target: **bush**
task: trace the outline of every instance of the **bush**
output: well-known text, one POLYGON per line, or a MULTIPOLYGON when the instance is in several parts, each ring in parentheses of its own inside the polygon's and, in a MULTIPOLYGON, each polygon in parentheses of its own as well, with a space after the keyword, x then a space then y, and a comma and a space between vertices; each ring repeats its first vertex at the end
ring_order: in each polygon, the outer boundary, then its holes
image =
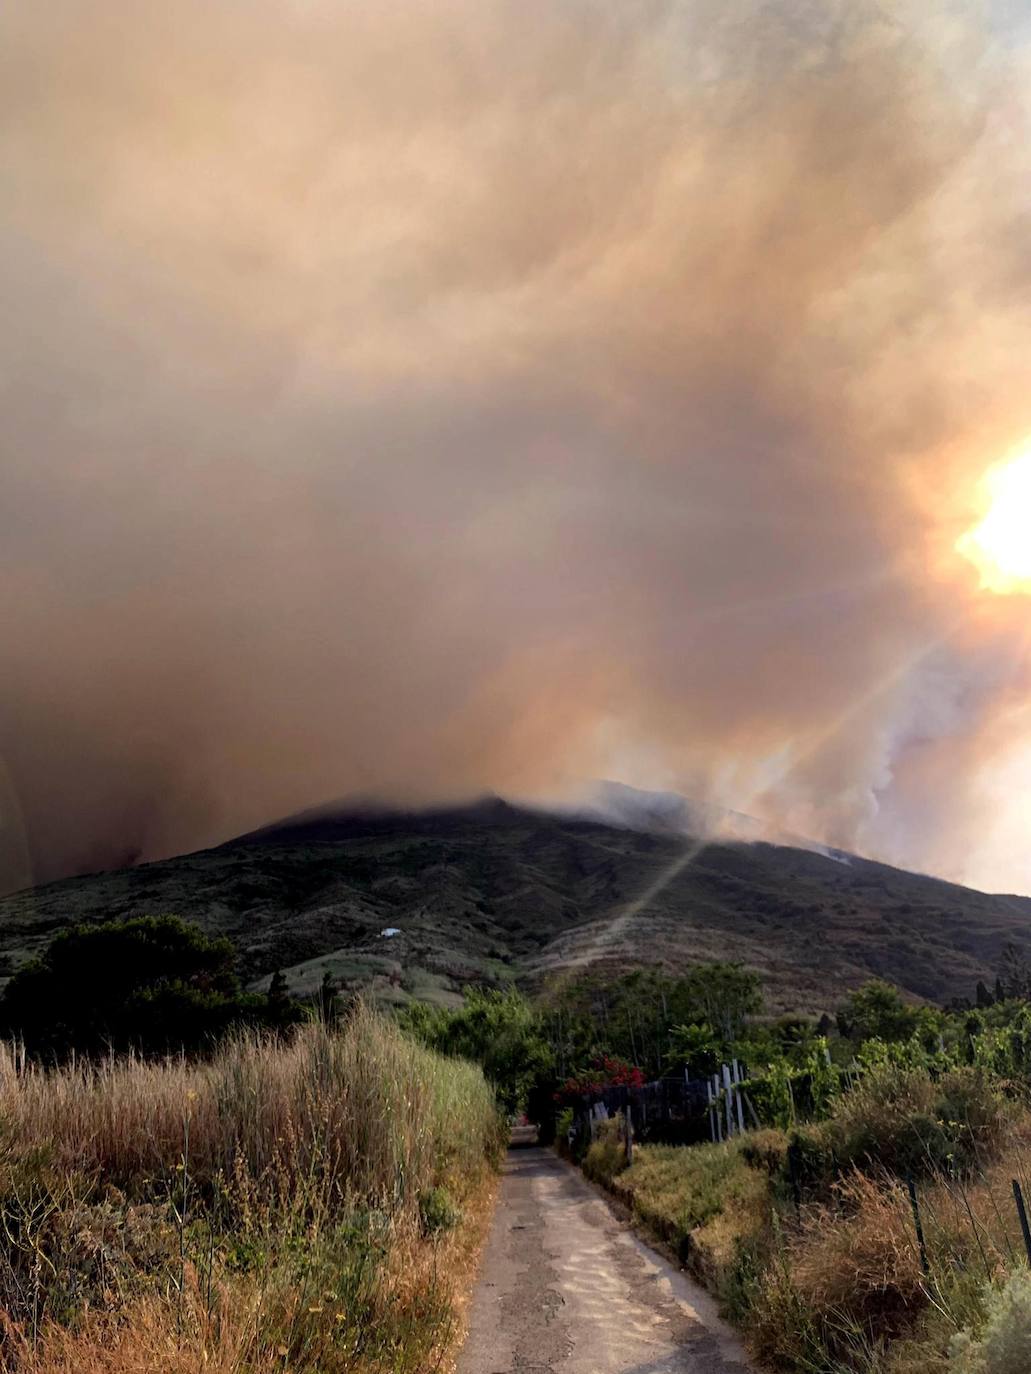
POLYGON ((781 1175, 786 1166, 788 1145, 788 1137, 784 1132, 774 1129, 767 1129, 750 1133, 744 1137, 741 1147, 741 1157, 751 1167, 766 1173, 773 1177, 781 1175))
POLYGON ((572 1153, 570 1134, 573 1129, 574 1121, 574 1115, 571 1106, 558 1111, 555 1122, 555 1144, 560 1155, 569 1158, 572 1153))
POLYGON ((283 1027, 298 1021, 300 1008, 287 997, 282 977, 275 979, 266 997, 242 992, 235 971, 235 950, 230 940, 206 936, 199 928, 169 915, 72 926, 55 937, 41 958, 26 965, 9 982, 0 1001, 0 1030, 23 1041, 30 1052, 52 1059, 130 1049, 150 1055, 209 1048, 232 1027, 243 1023, 283 1027))
POLYGON ((425 1235, 431 1236, 452 1228, 457 1224, 460 1214, 452 1199, 448 1190, 442 1186, 438 1186, 422 1193, 419 1198, 419 1210, 422 1229, 425 1235))
POLYGON ((870 1072, 858 1087, 838 1100, 824 1131, 839 1170, 855 1167, 880 1167, 900 1176, 972 1170, 997 1153, 1011 1112, 1001 1092, 984 1071, 974 1068, 953 1069, 936 1080, 926 1071, 886 1067, 870 1072))
POLYGON ((795 1245, 791 1271, 795 1287, 812 1311, 839 1319, 844 1315, 881 1334, 888 1334, 913 1304, 921 1305, 923 1277, 914 1238, 910 1201, 903 1185, 855 1172, 835 1185, 835 1205, 806 1208, 800 1233, 795 1245))
POLYGON ((776 1369, 797 1371, 883 1370, 884 1365, 865 1362, 871 1340, 887 1343, 906 1330, 925 1305, 924 1279, 913 1235, 908 1196, 901 1182, 855 1173, 835 1185, 833 1203, 806 1206, 797 1226, 782 1236, 777 1259, 770 1255, 745 1294, 751 1305, 745 1316, 756 1352, 776 1369))
POLYGON ((1003 1289, 992 1294, 988 1302, 988 1320, 979 1339, 965 1333, 954 1338, 950 1350, 950 1366, 959 1374, 1026 1374, 1031 1364, 1031 1276, 1023 1269, 1013 1274, 1003 1289))
POLYGON ((625 1144, 621 1137, 622 1117, 600 1123, 598 1135, 587 1151, 582 1164, 584 1173, 595 1182, 608 1186, 616 1176, 627 1167, 625 1144))

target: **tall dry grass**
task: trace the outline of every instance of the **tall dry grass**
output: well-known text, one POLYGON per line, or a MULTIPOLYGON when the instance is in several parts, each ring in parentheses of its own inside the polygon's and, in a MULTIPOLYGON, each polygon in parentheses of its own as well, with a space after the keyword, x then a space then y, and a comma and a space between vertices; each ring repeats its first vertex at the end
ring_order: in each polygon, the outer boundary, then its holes
POLYGON ((481 1159, 496 1137, 496 1111, 480 1071, 468 1063, 442 1059, 414 1043, 360 1004, 338 1034, 315 1022, 301 1029, 288 1044, 250 1032, 237 1035, 209 1062, 114 1059, 51 1071, 25 1065, 14 1047, 0 1044, 0 1120, 4 1145, 13 1150, 45 1149, 58 1170, 91 1174, 134 1192, 177 1165, 187 1151, 192 1178, 206 1182, 244 1167, 252 1179, 295 1181, 318 1176, 325 1184, 378 1203, 429 1185, 444 1164, 460 1170, 481 1159))
POLYGON ((24 1064, 12 1047, 0 1048, 0 1307, 6 1315, 0 1338, 0 1370, 52 1374, 71 1369, 127 1374, 160 1369, 267 1370, 414 1370, 445 1343, 452 1324, 454 1278, 468 1250, 501 1136, 495 1100, 478 1067, 436 1056, 360 1005, 340 1028, 306 1025, 287 1043, 253 1034, 238 1035, 209 1062, 113 1060, 46 1071, 24 1064), (446 1218, 441 1233, 427 1231, 427 1215, 446 1218))

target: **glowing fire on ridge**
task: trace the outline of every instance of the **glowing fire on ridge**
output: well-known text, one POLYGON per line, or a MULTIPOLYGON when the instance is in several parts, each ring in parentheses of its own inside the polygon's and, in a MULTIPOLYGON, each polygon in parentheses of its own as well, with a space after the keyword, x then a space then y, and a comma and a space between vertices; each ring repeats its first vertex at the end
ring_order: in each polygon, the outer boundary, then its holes
POLYGON ((978 568, 983 588, 999 594, 1031 593, 1031 449, 990 470, 982 481, 988 506, 982 520, 957 541, 956 549, 978 568))

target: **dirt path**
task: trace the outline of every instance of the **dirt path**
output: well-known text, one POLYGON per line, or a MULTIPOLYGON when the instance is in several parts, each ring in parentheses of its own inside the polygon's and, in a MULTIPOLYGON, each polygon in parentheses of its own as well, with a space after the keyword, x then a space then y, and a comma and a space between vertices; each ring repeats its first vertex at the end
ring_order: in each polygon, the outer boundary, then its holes
POLYGON ((551 1151, 535 1148, 511 1150, 479 1281, 472 1302, 469 1334, 458 1363, 458 1374, 747 1374, 751 1369, 738 1342, 716 1315, 710 1298, 635 1237, 577 1171, 562 1163, 551 1151))

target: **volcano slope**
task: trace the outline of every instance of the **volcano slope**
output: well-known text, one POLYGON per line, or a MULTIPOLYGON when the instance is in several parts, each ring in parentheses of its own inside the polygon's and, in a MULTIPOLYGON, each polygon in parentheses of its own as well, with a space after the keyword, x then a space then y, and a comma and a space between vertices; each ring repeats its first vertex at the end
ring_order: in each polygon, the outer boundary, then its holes
POLYGON ((762 973, 770 1010, 831 1010, 849 990, 877 975, 918 997, 937 1001, 971 995, 978 980, 992 980, 1008 943, 1031 955, 1031 899, 982 893, 858 858, 761 843, 713 843, 701 848, 682 834, 662 829, 635 829, 527 809, 491 799, 474 805, 427 812, 311 813, 208 850, 113 872, 70 878, 0 900, 0 971, 9 975, 69 922, 172 913, 235 941, 245 979, 256 987, 282 968, 294 993, 312 992, 327 971, 346 988, 367 987, 384 1001, 455 1001, 467 983, 541 985, 552 976, 590 964, 619 968, 660 964, 673 971, 714 959, 736 959, 762 973))

